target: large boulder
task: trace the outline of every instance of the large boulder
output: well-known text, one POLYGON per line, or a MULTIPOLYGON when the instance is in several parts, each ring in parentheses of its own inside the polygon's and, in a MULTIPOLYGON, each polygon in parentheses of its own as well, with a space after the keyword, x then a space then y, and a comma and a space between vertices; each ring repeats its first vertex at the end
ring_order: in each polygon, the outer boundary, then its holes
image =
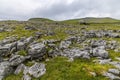
POLYGON ((0 80, 1 80, 6 76, 13 72, 13 68, 11 67, 9 62, 1 62, 0 65, 0 80))

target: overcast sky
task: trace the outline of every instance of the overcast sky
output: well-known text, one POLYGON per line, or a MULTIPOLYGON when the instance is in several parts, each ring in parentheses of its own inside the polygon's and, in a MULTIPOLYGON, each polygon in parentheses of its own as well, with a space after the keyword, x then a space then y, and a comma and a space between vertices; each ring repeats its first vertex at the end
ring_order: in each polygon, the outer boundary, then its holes
POLYGON ((0 19, 9 19, 22 20, 26 20, 32 17, 43 17, 52 19, 57 20, 62 20, 75 18, 90 17, 110 17, 120 19, 120 0, 0 0, 0 19))

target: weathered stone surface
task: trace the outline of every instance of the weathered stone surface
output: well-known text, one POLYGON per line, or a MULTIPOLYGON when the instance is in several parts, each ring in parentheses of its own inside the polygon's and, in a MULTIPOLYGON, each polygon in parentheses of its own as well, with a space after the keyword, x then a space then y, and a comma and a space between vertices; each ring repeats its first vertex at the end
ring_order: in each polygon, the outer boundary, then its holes
POLYGON ((109 64, 109 62, 113 61, 110 59, 104 59, 102 60, 95 60, 92 62, 98 62, 100 64, 109 64))
POLYGON ((31 37, 29 37, 25 39, 25 43, 29 44, 34 41, 34 39, 31 35, 31 37))
POLYGON ((116 33, 112 33, 110 36, 114 38, 120 38, 120 35, 116 33))
POLYGON ((35 30, 37 29, 33 26, 25 26, 25 28, 23 29, 28 30, 35 30))
POLYGON ((88 38, 95 38, 96 36, 96 32, 92 30, 88 32, 83 33, 85 34, 83 35, 88 38))
POLYGON ((90 54, 86 51, 81 51, 80 49, 74 48, 72 49, 65 49, 63 52, 62 56, 65 56, 71 58, 85 58, 90 59, 90 54))
POLYGON ((17 44, 17 50, 25 50, 27 45, 23 42, 18 41, 17 44))
POLYGON ((46 71, 45 64, 41 63, 35 63, 34 65, 29 68, 29 74, 36 78, 37 78, 45 74, 46 71))
POLYGON ((111 80, 120 80, 120 77, 108 72, 105 72, 103 75, 107 77, 111 80))
POLYGON ((120 71, 117 69, 109 69, 108 72, 111 73, 116 74, 114 75, 119 75, 120 73, 120 71))
POLYGON ((91 43, 90 43, 92 48, 98 47, 101 46, 106 46, 106 41, 104 40, 92 40, 91 43))
POLYGON ((22 64, 18 65, 18 66, 14 72, 14 74, 19 74, 22 70, 23 72, 26 66, 23 64, 22 64))
POLYGON ((70 46, 71 42, 72 41, 62 41, 60 44, 59 48, 62 49, 66 49, 70 46))
POLYGON ((0 45, 3 45, 8 44, 12 42, 15 42, 16 41, 16 37, 6 37, 6 38, 1 41, 0 40, 0 45))
POLYGON ((29 46, 31 48, 28 50, 28 54, 29 56, 30 54, 31 58, 36 58, 43 57, 46 53, 46 46, 42 43, 34 43, 29 46))
POLYGON ((23 76, 23 80, 32 80, 32 78, 28 75, 27 74, 23 76))
POLYGON ((5 56, 11 53, 12 51, 13 53, 16 49, 16 45, 17 45, 15 41, 14 43, 10 43, 5 45, 0 45, 0 56, 5 56))
POLYGON ((0 65, 0 80, 4 79, 3 78, 11 73, 12 73, 13 69, 10 65, 10 63, 8 62, 1 62, 0 65))
POLYGON ((93 49, 93 56, 98 57, 104 58, 108 58, 109 57, 108 52, 104 49, 104 45, 103 47, 98 47, 93 49))
POLYGON ((116 68, 120 69, 120 62, 114 61, 108 63, 110 64, 116 67, 116 68))
POLYGON ((16 66, 25 61, 27 59, 23 56, 17 55, 13 55, 9 60, 9 61, 11 65, 12 66, 16 66))

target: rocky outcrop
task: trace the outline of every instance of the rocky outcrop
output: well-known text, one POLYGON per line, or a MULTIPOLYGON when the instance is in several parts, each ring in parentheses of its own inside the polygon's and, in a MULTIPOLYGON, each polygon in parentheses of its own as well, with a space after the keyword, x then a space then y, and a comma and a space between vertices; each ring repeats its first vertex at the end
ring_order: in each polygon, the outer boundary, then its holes
MULTIPOLYGON (((115 59, 119 60, 114 62, 110 56, 112 55, 108 53, 111 52, 108 50, 112 50, 118 52, 119 52, 120 46, 118 42, 114 40, 106 41, 108 40, 100 39, 98 40, 96 39, 104 37, 109 38, 119 38, 119 31, 113 31, 107 30, 109 31, 103 30, 97 30, 85 31, 85 30, 81 32, 82 34, 74 36, 71 36, 63 40, 61 39, 55 40, 53 39, 49 40, 45 40, 39 39, 43 36, 49 35, 50 36, 55 35, 54 31, 47 31, 46 35, 40 32, 35 33, 35 35, 33 38, 32 36, 27 38, 25 37, 20 38, 22 39, 11 38, 5 39, 1 41, 0 42, 0 79, 2 80, 3 78, 11 73, 13 73, 17 75, 21 73, 22 71, 23 75, 22 79, 25 80, 32 80, 32 77, 38 78, 45 74, 46 72, 45 64, 39 62, 46 60, 46 62, 49 61, 49 58, 53 58, 57 56, 61 56, 69 58, 70 59, 66 61, 73 62, 75 61, 73 60, 77 58, 80 59, 84 59, 88 60, 89 59, 93 60, 94 57, 95 59, 92 64, 96 63, 100 65, 103 65, 108 64, 114 66, 115 68, 108 69, 108 71, 104 72, 103 76, 105 76, 112 80, 120 80, 120 76, 119 78, 120 72, 120 66, 119 57, 115 59), (34 61, 35 64, 28 66, 25 64, 29 61, 34 61), (23 52, 23 54, 18 53, 20 52, 23 52), (24 56, 24 52, 26 53, 24 56)), ((95 77, 97 76, 97 73, 92 71, 90 71, 89 74, 95 77)), ((27 28, 26 26, 25 30, 34 30, 31 28, 27 28)), ((73 34, 72 32, 71 35, 73 34)))

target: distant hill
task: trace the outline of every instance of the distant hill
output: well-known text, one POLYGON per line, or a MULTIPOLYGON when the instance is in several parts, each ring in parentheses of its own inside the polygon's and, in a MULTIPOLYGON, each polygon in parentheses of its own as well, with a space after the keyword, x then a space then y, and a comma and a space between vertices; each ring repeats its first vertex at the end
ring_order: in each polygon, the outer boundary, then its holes
POLYGON ((82 22, 91 23, 113 23, 120 22, 120 20, 115 19, 107 17, 103 18, 99 18, 89 17, 85 17, 87 18, 74 19, 61 21, 61 22, 68 23, 72 23, 73 24, 82 22))
POLYGON ((42 21, 47 22, 51 22, 54 21, 46 18, 31 18, 27 21, 42 21))
POLYGON ((73 24, 86 23, 94 23, 92 24, 97 23, 120 23, 120 20, 119 20, 112 18, 108 17, 100 18, 91 17, 87 17, 85 18, 76 19, 72 19, 61 21, 56 21, 46 18, 31 18, 27 21, 38 22, 55 22, 64 23, 73 24))

